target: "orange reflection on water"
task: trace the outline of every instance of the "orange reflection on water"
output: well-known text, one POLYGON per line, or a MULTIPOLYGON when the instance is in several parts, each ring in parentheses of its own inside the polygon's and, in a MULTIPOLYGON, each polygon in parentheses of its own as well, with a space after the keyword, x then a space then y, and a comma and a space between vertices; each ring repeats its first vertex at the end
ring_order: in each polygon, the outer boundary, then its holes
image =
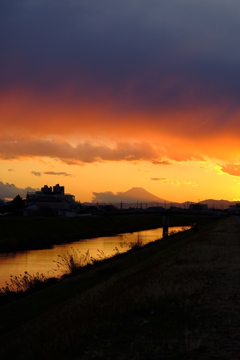
MULTIPOLYGON (((62 266, 58 267, 57 262, 68 252, 77 251, 81 254, 86 254, 87 250, 94 259, 98 259, 103 257, 110 257, 114 255, 118 252, 122 253, 128 251, 132 243, 134 243, 139 239, 143 245, 162 238, 162 228, 155 229, 116 235, 117 236, 101 237, 81 240, 72 243, 57 245, 50 249, 36 250, 5 254, 0 254, 0 266, 1 270, 0 277, 0 287, 5 286, 6 281, 9 281, 11 275, 18 276, 27 272, 32 275, 37 273, 42 273, 48 277, 57 277, 62 275, 67 272, 67 269, 62 266)), ((169 232, 173 231, 178 232, 190 228, 178 226, 169 228, 169 232)))

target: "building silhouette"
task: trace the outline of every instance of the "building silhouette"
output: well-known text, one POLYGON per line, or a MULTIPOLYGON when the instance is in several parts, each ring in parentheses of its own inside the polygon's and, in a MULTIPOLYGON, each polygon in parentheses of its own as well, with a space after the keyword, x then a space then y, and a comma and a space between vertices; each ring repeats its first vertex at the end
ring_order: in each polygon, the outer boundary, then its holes
POLYGON ((28 192, 26 198, 26 207, 24 211, 25 216, 41 215, 46 216, 46 215, 53 216, 75 216, 74 209, 76 205, 75 196, 71 194, 65 194, 64 186, 59 186, 61 185, 57 184, 53 186, 44 185, 40 191, 32 192, 28 192))

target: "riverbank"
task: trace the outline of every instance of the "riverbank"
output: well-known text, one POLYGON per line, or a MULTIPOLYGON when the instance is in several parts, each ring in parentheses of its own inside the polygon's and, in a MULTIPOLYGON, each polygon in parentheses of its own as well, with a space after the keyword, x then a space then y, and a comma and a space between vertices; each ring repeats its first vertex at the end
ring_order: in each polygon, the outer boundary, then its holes
POLYGON ((0 325, 1 341, 0 353, 1 359, 79 359, 83 360, 98 359, 134 360, 181 359, 219 359, 223 360, 238 359, 240 346, 239 332, 240 328, 240 315, 239 311, 240 299, 239 263, 240 247, 239 239, 240 229, 240 220, 236 218, 227 218, 199 228, 199 232, 188 231, 177 235, 165 241, 158 241, 135 252, 130 252, 103 265, 69 279, 59 284, 8 305, 0 309, 1 327, 0 325))
MULTIPOLYGON (((162 226, 162 214, 133 214, 131 215, 103 215, 84 217, 67 218, 63 217, 0 217, 0 224, 1 231, 0 242, 0 253, 50 248, 54 245, 64 243, 75 241, 81 239, 114 235, 121 233, 130 232, 155 228, 162 226)), ((187 215, 170 215, 169 222, 169 226, 186 226, 191 225, 196 222, 203 224, 213 221, 211 217, 187 215)))

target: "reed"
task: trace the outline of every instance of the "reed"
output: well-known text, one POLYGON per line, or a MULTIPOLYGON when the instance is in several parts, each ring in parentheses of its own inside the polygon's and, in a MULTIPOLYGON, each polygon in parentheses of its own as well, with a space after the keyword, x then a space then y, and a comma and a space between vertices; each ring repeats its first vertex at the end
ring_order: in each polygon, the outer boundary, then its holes
POLYGON ((11 275, 9 280, 4 287, 0 288, 0 305, 4 305, 7 303, 17 299, 20 297, 40 290, 51 284, 55 283, 59 280, 53 277, 49 278, 42 273, 30 274, 26 271, 23 275, 15 276, 11 275))
POLYGON ((130 250, 134 250, 135 251, 140 249, 144 245, 143 242, 141 235, 138 233, 137 239, 134 241, 129 243, 128 245, 130 250))

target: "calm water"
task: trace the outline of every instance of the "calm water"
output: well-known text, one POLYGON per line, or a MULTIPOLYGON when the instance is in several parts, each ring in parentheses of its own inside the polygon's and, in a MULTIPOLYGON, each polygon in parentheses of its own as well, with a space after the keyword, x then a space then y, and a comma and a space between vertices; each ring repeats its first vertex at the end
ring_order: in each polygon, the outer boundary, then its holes
MULTIPOLYGON (((62 267, 58 268, 55 262, 59 260, 59 255, 61 256, 74 249, 78 251, 82 254, 84 254, 89 250, 91 257, 98 258, 99 251, 103 252, 105 256, 109 257, 116 254, 116 247, 121 252, 126 252, 129 248, 128 244, 137 240, 139 235, 143 244, 162 238, 162 228, 158 228, 156 229, 148 230, 131 233, 120 234, 116 236, 92 238, 93 239, 86 239, 71 243, 54 246, 52 249, 27 251, 21 252, 0 254, 0 287, 5 286, 5 282, 10 279, 10 275, 17 276, 24 273, 26 271, 31 274, 42 273, 46 276, 55 276, 53 277, 61 276, 66 270, 62 267)), ((190 227, 169 227, 169 231, 179 232, 190 227)))

